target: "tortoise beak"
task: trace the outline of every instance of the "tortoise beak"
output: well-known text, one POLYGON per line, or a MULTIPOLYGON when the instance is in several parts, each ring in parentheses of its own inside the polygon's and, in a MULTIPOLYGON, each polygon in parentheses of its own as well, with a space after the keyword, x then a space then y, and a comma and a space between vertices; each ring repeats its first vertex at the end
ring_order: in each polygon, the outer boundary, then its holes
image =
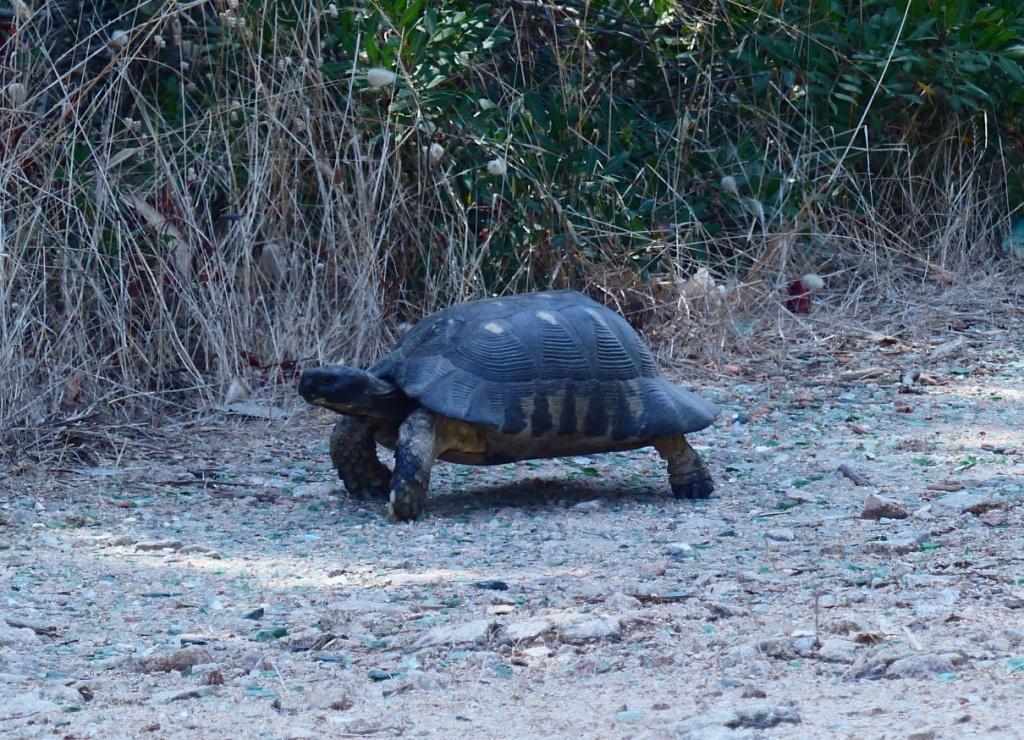
POLYGON ((298 391, 302 398, 311 404, 324 405, 326 400, 324 397, 324 390, 329 384, 331 377, 331 373, 325 372, 326 368, 313 368, 302 373, 300 377, 298 391))

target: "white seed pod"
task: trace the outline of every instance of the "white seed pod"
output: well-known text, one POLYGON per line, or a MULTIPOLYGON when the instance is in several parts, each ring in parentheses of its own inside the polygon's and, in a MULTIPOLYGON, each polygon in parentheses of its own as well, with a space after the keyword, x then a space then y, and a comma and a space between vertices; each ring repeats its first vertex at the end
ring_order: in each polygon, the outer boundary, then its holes
POLYGON ((487 98, 482 99, 478 100, 478 105, 481 110, 490 110, 496 108, 496 104, 487 98))
POLYGON ((164 38, 159 35, 153 36, 153 43, 157 49, 162 49, 166 47, 166 42, 164 38))
POLYGON ((445 154, 444 146, 434 141, 427 149, 428 162, 432 165, 436 165, 440 163, 445 154))
POLYGON ((813 293, 822 289, 825 284, 824 279, 818 275, 813 273, 809 273, 802 276, 800 280, 805 291, 809 293, 813 293))
POLYGON ((225 394, 224 403, 227 405, 244 400, 250 397, 252 393, 251 387, 243 378, 236 376, 230 383, 225 394))
POLYGON ((339 12, 336 4, 332 3, 328 5, 327 12, 332 18, 339 18, 339 12))
POLYGON ((721 178, 720 186, 722 190, 738 198, 739 195, 737 183, 734 177, 730 176, 725 176, 721 178))
POLYGON ((108 43, 109 46, 114 49, 120 49, 126 47, 129 41, 129 35, 124 29, 115 29, 111 34, 108 43))
POLYGON ((27 88, 22 83, 14 82, 7 85, 5 89, 5 92, 12 106, 18 107, 27 99, 27 88))
POLYGON ((366 71, 367 82, 374 88, 381 88, 395 84, 397 76, 394 72, 381 68, 372 68, 366 71))
POLYGON ((498 157, 489 161, 486 166, 488 173, 494 176, 504 176, 507 172, 507 164, 506 160, 500 157, 498 157))

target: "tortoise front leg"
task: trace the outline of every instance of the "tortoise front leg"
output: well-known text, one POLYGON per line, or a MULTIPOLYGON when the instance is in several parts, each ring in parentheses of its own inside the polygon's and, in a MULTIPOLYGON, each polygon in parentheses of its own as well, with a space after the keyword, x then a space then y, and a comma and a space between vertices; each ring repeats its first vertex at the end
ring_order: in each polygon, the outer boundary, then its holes
POLYGON ((431 471, 437 452, 435 420, 432 414, 425 409, 421 408, 409 415, 401 425, 395 452, 395 470, 392 478, 388 511, 391 518, 396 521, 405 521, 415 519, 423 512, 426 503, 431 471))
POLYGON ((698 499, 709 498, 714 488, 710 473, 698 454, 683 436, 654 439, 655 447, 668 464, 669 479, 673 494, 676 498, 698 499))
POLYGON ((377 458, 376 445, 373 428, 364 418, 344 416, 336 423, 330 438, 330 453, 332 461, 350 496, 356 499, 387 500, 391 471, 377 458))

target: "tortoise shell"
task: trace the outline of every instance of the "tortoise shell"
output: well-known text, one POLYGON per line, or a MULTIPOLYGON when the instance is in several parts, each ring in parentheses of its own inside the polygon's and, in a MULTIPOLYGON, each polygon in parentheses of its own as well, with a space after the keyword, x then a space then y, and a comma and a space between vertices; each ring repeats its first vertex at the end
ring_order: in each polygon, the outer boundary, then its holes
POLYGON ((671 437, 697 431, 711 424, 718 412, 714 404, 667 381, 659 372, 648 345, 621 316, 578 292, 554 291, 485 299, 453 306, 424 318, 369 372, 400 387, 403 392, 437 415, 493 428, 513 437, 552 438, 603 438, 618 443, 671 437))

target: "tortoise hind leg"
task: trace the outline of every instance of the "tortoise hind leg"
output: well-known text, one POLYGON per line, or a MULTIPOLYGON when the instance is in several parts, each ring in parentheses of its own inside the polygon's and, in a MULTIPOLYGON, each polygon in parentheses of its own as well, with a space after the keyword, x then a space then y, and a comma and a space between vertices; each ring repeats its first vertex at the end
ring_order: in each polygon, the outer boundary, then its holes
POLYGON ((330 437, 330 453, 332 461, 350 496, 357 499, 387 499, 391 472, 377 457, 373 427, 363 418, 344 416, 336 424, 330 437))
POLYGON ((676 498, 698 499, 709 498, 714 488, 710 472, 698 454, 683 436, 654 439, 655 447, 668 464, 669 479, 673 494, 676 498))
POLYGON ((431 471, 437 452, 437 438, 434 415, 421 407, 409 415, 401 425, 395 452, 395 469, 391 484, 388 511, 391 518, 396 521, 415 520, 425 508, 431 471))

